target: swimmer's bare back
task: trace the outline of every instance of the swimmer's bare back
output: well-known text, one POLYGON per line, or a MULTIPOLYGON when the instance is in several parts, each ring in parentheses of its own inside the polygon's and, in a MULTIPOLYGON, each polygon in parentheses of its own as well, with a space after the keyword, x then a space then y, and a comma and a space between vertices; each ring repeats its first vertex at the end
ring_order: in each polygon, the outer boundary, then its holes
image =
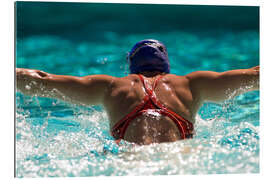
MULTIPOLYGON (((143 99, 146 94, 142 83, 136 74, 131 74, 125 77, 119 78, 106 75, 93 75, 82 77, 69 76, 49 74, 43 71, 17 68, 16 73, 18 90, 27 95, 34 95, 59 99, 73 103, 85 105, 103 105, 109 117, 111 128, 122 118, 132 111, 143 99)), ((215 102, 224 100, 245 92, 259 89, 259 66, 248 69, 233 70, 220 73, 209 71, 197 71, 184 76, 179 76, 172 74, 166 74, 159 80, 154 92, 157 98, 164 106, 180 115, 187 120, 194 124, 195 122, 195 116, 202 103, 206 101, 213 101, 215 102)), ((147 144, 165 142, 172 142, 181 139, 179 130, 174 122, 169 118, 165 116, 145 113, 132 120, 125 133, 124 139, 139 144, 147 144)), ((143 72, 144 78, 147 85, 151 86, 157 77, 161 75, 159 72, 143 72)))

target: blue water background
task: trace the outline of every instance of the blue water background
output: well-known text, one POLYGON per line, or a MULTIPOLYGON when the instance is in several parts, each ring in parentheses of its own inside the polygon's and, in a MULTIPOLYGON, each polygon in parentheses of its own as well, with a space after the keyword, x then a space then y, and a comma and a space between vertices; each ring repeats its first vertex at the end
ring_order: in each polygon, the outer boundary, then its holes
MULTIPOLYGON (((109 130, 108 118, 102 106, 83 107, 54 99, 27 96, 16 91, 16 177, 54 177, 130 175, 164 175, 189 174, 242 173, 259 173, 259 91, 253 91, 219 103, 205 103, 197 114, 195 127, 196 133, 194 139, 169 143, 155 144, 148 146, 135 146, 125 141, 121 146, 117 146, 110 135, 109 130)), ((149 26, 148 20, 159 14, 153 10, 151 17, 141 22, 140 27, 146 26, 146 30, 139 28, 138 32, 126 29, 126 24, 117 23, 109 19, 105 21, 97 11, 87 13, 104 20, 100 23, 96 20, 91 20, 91 24, 78 30, 77 25, 82 24, 77 18, 78 14, 74 15, 73 21, 69 17, 64 21, 70 9, 57 11, 49 5, 39 5, 31 11, 23 12, 28 6, 19 3, 17 16, 16 67, 39 69, 50 73, 80 76, 95 74, 105 74, 120 77, 128 75, 128 65, 126 59, 126 55, 134 43, 142 39, 151 38, 161 40, 167 47, 171 65, 171 73, 182 75, 199 70, 208 70, 220 72, 233 69, 248 68, 259 64, 259 36, 257 22, 251 19, 250 25, 241 17, 236 23, 226 20, 226 16, 211 7, 209 13, 197 21, 204 23, 208 18, 211 24, 199 30, 195 27, 196 22, 182 21, 188 28, 179 28, 175 19, 165 23, 171 24, 168 28, 160 27, 164 22, 159 23, 153 20, 153 27, 149 26), (44 30, 33 23, 39 16, 41 27, 51 27, 44 30), (210 18, 212 13, 219 13, 220 19, 210 18), (51 12, 43 19, 38 12, 51 12), (31 22, 31 12, 38 15, 31 22), (70 21, 74 22, 72 28, 66 28, 70 21), (58 28, 50 29, 53 24, 58 28), (226 23, 220 23, 222 17, 226 23), (53 16, 58 12, 61 16, 53 16)), ((257 9, 253 10, 243 8, 248 14, 257 13, 257 9)), ((81 14, 87 10, 86 6, 80 5, 81 14)), ((234 7, 224 12, 237 12, 234 7)), ((119 7, 119 14, 115 17, 120 17, 123 8, 119 7)), ((171 14, 180 13, 176 8, 171 14)), ((103 4, 102 9, 109 10, 107 6, 103 4)), ((103 16, 109 18, 108 14, 103 11, 103 16)), ((195 9, 189 7, 187 13, 195 9)), ((189 14, 191 19, 197 19, 189 14)), ((133 20, 128 23, 133 26, 133 20)), ((88 17, 84 14, 81 19, 88 17)))

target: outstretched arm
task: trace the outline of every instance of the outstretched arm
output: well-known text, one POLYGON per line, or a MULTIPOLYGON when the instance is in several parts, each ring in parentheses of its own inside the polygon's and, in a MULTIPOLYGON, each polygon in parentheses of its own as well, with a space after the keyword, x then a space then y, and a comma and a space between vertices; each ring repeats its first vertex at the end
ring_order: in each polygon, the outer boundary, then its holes
POLYGON ((28 69, 16 68, 16 74, 17 82, 16 80, 18 90, 25 94, 30 95, 35 95, 43 97, 48 97, 55 98, 75 103, 87 105, 91 105, 102 104, 105 96, 108 91, 112 82, 114 81, 114 77, 109 76, 105 75, 94 75, 82 77, 69 76, 59 75, 50 74, 42 71, 28 69))
POLYGON ((221 101, 233 96, 235 96, 245 92, 259 89, 259 66, 248 69, 241 69, 228 71, 220 73, 216 72, 206 71, 199 71, 191 73, 186 76, 189 80, 191 89, 195 94, 199 95, 202 101, 221 101))

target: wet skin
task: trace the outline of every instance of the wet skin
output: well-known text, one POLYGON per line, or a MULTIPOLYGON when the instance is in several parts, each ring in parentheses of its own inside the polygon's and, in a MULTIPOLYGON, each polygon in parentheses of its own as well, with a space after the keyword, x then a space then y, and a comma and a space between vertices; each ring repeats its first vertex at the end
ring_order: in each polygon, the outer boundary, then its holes
MULTIPOLYGON (((125 77, 120 78, 104 75, 92 75, 83 77, 79 77, 49 74, 43 71, 17 68, 16 71, 18 90, 27 95, 35 95, 45 97, 55 98, 74 103, 85 105, 103 105, 109 117, 111 127, 136 107, 143 99, 146 94, 142 83, 136 74, 131 74, 125 77)), ((196 114, 201 105, 206 101, 211 101, 216 102, 224 100, 233 95, 234 96, 245 92, 259 89, 259 66, 248 69, 233 70, 220 73, 209 71, 197 71, 183 76, 179 76, 172 74, 166 74, 160 79, 154 92, 161 103, 194 124, 196 114)), ((180 133, 175 123, 169 118, 162 115, 154 114, 150 111, 138 117, 131 122, 126 131, 124 138, 125 140, 139 144, 146 144, 166 142, 172 142, 181 139, 180 133)), ((142 72, 146 82, 150 87, 154 82, 154 80, 160 76, 161 72, 142 72)))

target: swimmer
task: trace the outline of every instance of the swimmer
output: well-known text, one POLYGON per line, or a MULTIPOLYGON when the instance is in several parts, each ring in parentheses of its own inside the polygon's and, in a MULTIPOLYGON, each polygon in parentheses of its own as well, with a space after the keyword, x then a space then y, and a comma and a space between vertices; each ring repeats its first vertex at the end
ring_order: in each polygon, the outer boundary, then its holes
POLYGON ((136 43, 127 56, 129 63, 130 75, 121 78, 104 75, 92 75, 81 77, 51 74, 38 70, 16 68, 16 85, 18 90, 27 95, 33 95, 59 99, 70 102, 88 106, 95 105, 103 105, 109 117, 111 134, 115 139, 118 144, 121 139, 131 142, 142 145, 154 143, 171 142, 184 139, 192 138, 195 132, 194 131, 195 116, 201 105, 207 101, 217 102, 227 99, 245 92, 259 89, 259 66, 253 67, 249 69, 244 69, 232 70, 224 72, 198 71, 182 76, 170 74, 170 66, 166 48, 163 43, 152 39, 147 39, 136 43))

